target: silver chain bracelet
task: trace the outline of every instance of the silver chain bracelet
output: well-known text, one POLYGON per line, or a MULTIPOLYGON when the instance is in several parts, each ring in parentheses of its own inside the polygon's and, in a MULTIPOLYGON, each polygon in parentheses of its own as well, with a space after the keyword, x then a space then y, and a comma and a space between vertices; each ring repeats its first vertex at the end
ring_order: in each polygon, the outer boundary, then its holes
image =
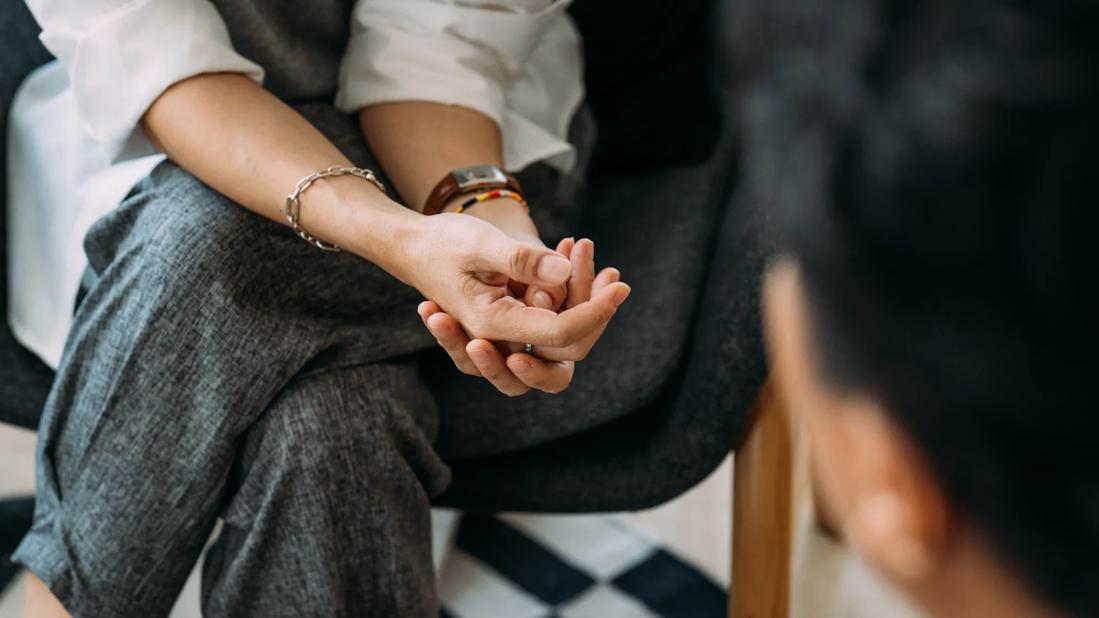
POLYGON ((282 211, 292 229, 304 240, 322 251, 337 252, 341 250, 339 246, 322 240, 307 232, 300 224, 301 195, 315 182, 321 179, 346 175, 352 175, 371 183, 384 193, 386 192, 384 185, 371 170, 356 167, 344 166, 331 166, 325 170, 315 172, 301 179, 296 185, 294 190, 287 198, 282 211))

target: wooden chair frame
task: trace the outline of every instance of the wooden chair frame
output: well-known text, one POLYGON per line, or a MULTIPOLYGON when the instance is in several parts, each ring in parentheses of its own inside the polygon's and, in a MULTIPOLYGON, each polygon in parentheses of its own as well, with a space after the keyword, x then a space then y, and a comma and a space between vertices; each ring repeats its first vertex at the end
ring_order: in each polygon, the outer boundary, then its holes
POLYGON ((806 500, 811 500, 807 456, 803 432, 798 431, 775 391, 772 377, 761 391, 754 408, 746 438, 734 455, 732 578, 729 611, 730 618, 788 618, 790 614, 794 547, 798 513, 806 500))

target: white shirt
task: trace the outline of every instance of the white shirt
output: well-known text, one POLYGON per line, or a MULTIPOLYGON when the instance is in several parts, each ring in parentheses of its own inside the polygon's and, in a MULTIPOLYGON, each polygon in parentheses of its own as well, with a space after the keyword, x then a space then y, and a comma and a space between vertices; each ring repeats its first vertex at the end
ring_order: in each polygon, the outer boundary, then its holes
MULTIPOLYGON (((92 224, 118 205, 128 191, 162 159, 138 126, 145 111, 168 86, 192 76, 210 72, 239 72, 262 84, 264 69, 234 51, 224 22, 209 0, 27 0, 42 29, 41 41, 59 60, 34 72, 20 88, 13 105, 9 136, 9 321, 15 336, 51 366, 57 367, 71 322, 74 302, 86 261, 81 241, 92 224)), ((573 165, 574 152, 567 140, 568 126, 583 97, 581 48, 578 32, 565 11, 570 0, 357 0, 353 8, 351 36, 343 58, 335 104, 347 113, 380 102, 418 100, 461 105, 488 115, 500 125, 506 167, 516 171, 539 160, 566 171, 573 165)))

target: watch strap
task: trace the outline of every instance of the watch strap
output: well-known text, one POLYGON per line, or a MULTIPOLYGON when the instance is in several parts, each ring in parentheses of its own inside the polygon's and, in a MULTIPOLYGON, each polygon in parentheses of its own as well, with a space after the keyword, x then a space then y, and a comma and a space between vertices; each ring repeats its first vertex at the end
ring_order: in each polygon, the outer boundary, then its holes
POLYGON ((462 195, 494 189, 505 189, 522 195, 522 189, 520 184, 514 176, 501 171, 502 176, 507 180, 503 182, 493 180, 466 184, 465 186, 461 186, 454 172, 447 173, 435 186, 425 203, 423 215, 434 215, 440 213, 447 203, 454 198, 462 195))

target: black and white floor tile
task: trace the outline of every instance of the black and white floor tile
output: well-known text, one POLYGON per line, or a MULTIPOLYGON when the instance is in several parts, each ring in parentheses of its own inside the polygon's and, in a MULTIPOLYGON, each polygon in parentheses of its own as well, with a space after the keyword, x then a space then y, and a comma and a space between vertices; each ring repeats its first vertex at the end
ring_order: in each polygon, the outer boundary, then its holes
POLYGON ((725 616, 726 593, 703 574, 615 516, 600 515, 562 516, 506 515, 498 517, 465 514, 458 525, 454 543, 442 565, 439 584, 444 617, 453 618, 549 618, 703 618, 725 616))

